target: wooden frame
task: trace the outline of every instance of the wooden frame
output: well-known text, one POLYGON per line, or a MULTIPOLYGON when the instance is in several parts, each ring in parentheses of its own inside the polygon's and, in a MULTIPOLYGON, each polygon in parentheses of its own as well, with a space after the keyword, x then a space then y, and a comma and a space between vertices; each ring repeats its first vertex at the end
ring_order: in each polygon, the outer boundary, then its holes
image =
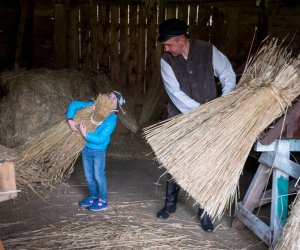
POLYGON ((295 186, 295 181, 289 182, 289 175, 297 180, 300 176, 300 172, 299 169, 300 165, 294 162, 290 161, 290 152, 293 151, 300 152, 300 139, 285 139, 283 140, 277 140, 267 146, 257 142, 255 146, 255 150, 262 153, 259 159, 260 165, 254 177, 242 202, 238 202, 237 210, 234 215, 235 218, 232 224, 232 228, 241 229, 246 226, 268 245, 274 248, 279 239, 286 222, 288 215, 288 195, 298 189, 295 186), (271 202, 270 226, 267 225, 252 213, 256 207, 260 206, 269 202, 271 202), (264 191, 269 179, 272 172, 272 189, 264 193, 264 191))

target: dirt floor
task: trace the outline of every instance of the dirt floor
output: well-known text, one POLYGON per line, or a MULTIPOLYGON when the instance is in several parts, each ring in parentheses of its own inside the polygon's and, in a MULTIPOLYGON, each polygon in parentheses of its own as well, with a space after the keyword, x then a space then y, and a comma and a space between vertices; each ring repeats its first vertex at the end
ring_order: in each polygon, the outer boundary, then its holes
MULTIPOLYGON (((38 191, 42 198, 31 192, 23 193, 16 199, 0 203, 0 237, 6 249, 152 249, 268 249, 268 247, 248 229, 240 230, 230 229, 232 218, 226 213, 221 221, 215 221, 215 232, 210 234, 202 231, 196 217, 197 208, 193 206, 193 201, 189 199, 183 191, 180 192, 177 211, 169 219, 164 221, 156 219, 155 214, 163 206, 165 191, 165 176, 159 178, 164 172, 152 158, 151 151, 141 137, 129 134, 119 134, 113 137, 107 155, 107 166, 109 209, 101 212, 92 212, 78 206, 78 201, 88 194, 80 158, 76 163, 74 171, 67 183, 56 186, 52 189, 38 191)), ((242 191, 246 188, 254 173, 250 170, 249 174, 244 173, 242 191)))

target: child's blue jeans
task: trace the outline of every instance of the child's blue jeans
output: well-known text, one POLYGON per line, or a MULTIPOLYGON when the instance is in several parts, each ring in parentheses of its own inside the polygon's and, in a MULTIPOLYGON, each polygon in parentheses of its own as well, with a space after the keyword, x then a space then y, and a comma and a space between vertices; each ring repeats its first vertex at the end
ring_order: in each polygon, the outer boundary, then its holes
POLYGON ((90 196, 99 198, 100 199, 106 202, 107 200, 107 183, 105 171, 105 159, 106 151, 102 150, 90 149, 86 147, 83 148, 82 155, 84 171, 89 190, 90 196))

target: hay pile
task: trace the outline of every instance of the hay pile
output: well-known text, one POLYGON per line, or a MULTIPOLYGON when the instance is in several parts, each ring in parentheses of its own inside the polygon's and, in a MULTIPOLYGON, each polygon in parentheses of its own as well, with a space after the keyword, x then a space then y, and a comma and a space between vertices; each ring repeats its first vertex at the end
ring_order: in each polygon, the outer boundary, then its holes
POLYGON ((22 145, 51 124, 64 116, 66 108, 70 101, 76 99, 87 100, 98 95, 94 86, 95 84, 88 79, 84 73, 74 70, 59 70, 37 69, 29 71, 22 70, 18 71, 9 71, 1 73, 0 86, 2 90, 2 95, 0 101, 0 144, 10 148, 22 145))
POLYGON ((298 194, 296 199, 292 208, 291 214, 288 219, 283 231, 280 241, 278 243, 275 248, 277 250, 295 250, 299 249, 300 243, 300 203, 299 194, 298 194))
POLYGON ((299 73, 300 59, 291 56, 291 52, 279 43, 275 38, 264 44, 261 48, 248 62, 237 89, 233 92, 209 102, 190 112, 173 118, 144 129, 145 138, 152 148, 158 161, 173 177, 184 190, 194 199, 196 204, 201 204, 212 217, 221 217, 226 209, 232 202, 237 200, 237 186, 242 170, 253 144, 261 132, 274 120, 282 114, 291 103, 300 93, 300 77, 299 73))

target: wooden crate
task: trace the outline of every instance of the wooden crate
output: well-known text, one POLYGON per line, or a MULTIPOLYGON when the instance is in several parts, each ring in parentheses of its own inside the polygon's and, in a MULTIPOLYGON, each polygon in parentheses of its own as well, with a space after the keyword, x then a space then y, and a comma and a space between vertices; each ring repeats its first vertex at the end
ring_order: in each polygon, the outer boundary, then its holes
POLYGON ((0 202, 8 200, 17 197, 16 183, 14 166, 14 162, 5 161, 1 161, 3 162, 0 162, 0 202))

